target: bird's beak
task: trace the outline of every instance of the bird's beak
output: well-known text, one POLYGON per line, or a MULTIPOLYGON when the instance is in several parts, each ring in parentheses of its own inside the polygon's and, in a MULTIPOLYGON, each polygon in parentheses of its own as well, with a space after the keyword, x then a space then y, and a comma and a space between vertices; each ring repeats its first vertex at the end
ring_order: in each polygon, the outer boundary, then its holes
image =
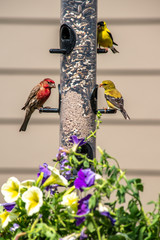
POLYGON ((50 87, 52 88, 56 88, 56 87, 55 83, 50 83, 50 87))
POLYGON ((102 82, 99 86, 100 87, 104 86, 103 85, 102 82))

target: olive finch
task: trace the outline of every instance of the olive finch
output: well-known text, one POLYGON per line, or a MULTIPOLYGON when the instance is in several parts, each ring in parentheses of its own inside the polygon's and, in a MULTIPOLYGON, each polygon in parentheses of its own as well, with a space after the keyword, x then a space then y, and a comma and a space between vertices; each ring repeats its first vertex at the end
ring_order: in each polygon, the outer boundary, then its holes
POLYGON ((27 126, 31 116, 33 112, 37 109, 41 108, 45 102, 49 97, 51 93, 51 88, 56 88, 55 83, 52 79, 48 78, 47 78, 42 81, 36 86, 34 87, 30 93, 28 98, 22 110, 26 110, 26 113, 24 121, 19 131, 26 131, 27 126))
POLYGON ((130 120, 130 118, 124 108, 124 101, 122 96, 120 92, 116 89, 115 85, 112 81, 108 80, 104 80, 99 86, 104 88, 105 90, 105 97, 109 108, 113 109, 117 109, 118 110, 123 114, 124 118, 130 120))

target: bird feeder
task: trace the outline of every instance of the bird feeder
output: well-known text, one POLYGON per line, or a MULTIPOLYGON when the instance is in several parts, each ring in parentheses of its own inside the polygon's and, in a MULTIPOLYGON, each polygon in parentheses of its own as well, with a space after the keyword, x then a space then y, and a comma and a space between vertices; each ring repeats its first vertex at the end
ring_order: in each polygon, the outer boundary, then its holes
MULTIPOLYGON (((95 120, 97 111, 97 96, 96 73, 96 57, 97 53, 107 53, 106 49, 97 49, 97 0, 77 0, 73 1, 69 0, 61 0, 61 15, 60 38, 60 49, 49 49, 50 53, 61 54, 60 60, 61 64, 60 70, 61 74, 60 78, 59 95, 59 107, 48 109, 46 108, 40 109, 40 112, 58 112, 60 115, 60 146, 67 148, 70 148, 70 136, 75 135, 79 138, 84 138, 89 135, 91 131, 95 132, 95 120)), ((96 142, 95 138, 90 138, 83 148, 82 150, 89 158, 93 159, 95 156, 95 148, 96 142)), ((115 113, 115 110, 110 110, 98 109, 102 113, 115 113)))

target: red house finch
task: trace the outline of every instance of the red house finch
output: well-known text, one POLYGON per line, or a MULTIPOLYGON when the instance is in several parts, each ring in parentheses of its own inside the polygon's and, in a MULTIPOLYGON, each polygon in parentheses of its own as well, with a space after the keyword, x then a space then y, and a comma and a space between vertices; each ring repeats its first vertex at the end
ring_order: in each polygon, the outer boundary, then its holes
POLYGON ((33 112, 37 109, 41 108, 50 95, 51 93, 51 88, 55 88, 55 82, 52 80, 48 78, 46 78, 38 84, 38 85, 34 87, 30 93, 30 94, 22 110, 26 110, 26 113, 24 121, 19 131, 25 131, 27 127, 28 123, 33 112))

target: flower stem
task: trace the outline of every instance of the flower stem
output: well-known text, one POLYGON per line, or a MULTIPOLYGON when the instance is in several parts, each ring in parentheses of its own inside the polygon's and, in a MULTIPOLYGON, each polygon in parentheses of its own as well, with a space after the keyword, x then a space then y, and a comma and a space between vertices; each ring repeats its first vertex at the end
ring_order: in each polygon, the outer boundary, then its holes
POLYGON ((15 237, 14 240, 18 240, 20 237, 26 235, 26 232, 22 232, 18 233, 15 237))
POLYGON ((97 122, 96 127, 96 129, 93 133, 91 130, 91 134, 87 137, 84 139, 87 140, 92 137, 96 137, 95 133, 96 135, 96 133, 99 128, 100 124, 102 121, 100 120, 101 116, 101 114, 99 111, 97 114, 98 120, 96 120, 96 124, 97 122))
POLYGON ((39 220, 39 216, 38 218, 36 218, 32 225, 31 230, 32 231, 35 227, 39 220))
POLYGON ((99 230, 101 229, 97 226, 97 225, 93 215, 91 212, 90 216, 95 228, 97 232, 98 240, 101 240, 101 235, 99 230))

